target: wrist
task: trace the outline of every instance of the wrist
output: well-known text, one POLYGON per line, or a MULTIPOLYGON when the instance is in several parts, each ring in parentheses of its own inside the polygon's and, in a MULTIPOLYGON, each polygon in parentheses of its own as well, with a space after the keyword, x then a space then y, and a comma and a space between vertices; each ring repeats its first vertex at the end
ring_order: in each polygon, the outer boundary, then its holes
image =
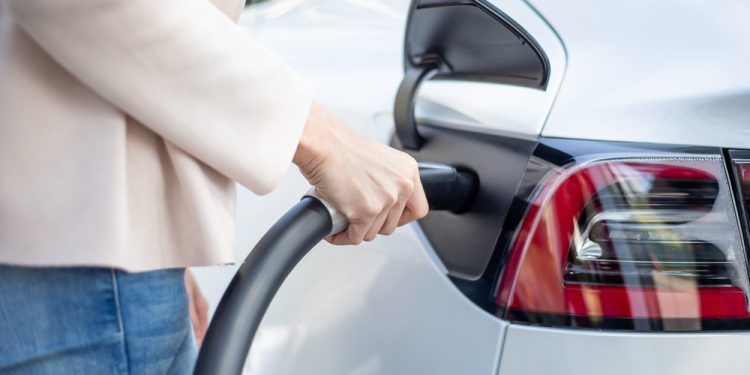
POLYGON ((331 138, 326 134, 330 132, 329 125, 325 118, 327 113, 314 101, 311 106, 309 115, 301 136, 295 153, 293 159, 293 163, 296 164, 305 175, 311 172, 326 156, 328 148, 327 145, 331 138))

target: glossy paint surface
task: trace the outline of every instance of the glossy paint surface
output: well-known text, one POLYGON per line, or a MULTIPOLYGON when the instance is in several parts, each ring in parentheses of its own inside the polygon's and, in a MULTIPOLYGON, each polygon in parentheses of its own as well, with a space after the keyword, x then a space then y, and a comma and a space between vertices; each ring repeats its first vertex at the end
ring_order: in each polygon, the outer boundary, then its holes
POLYGON ((490 374, 494 373, 505 323, 482 311, 454 289, 453 285, 424 250, 419 236, 411 226, 389 237, 383 237, 365 246, 349 247, 318 246, 295 270, 273 302, 263 323, 246 367, 251 374, 490 374))
POLYGON ((750 373, 750 364, 747 360, 746 349, 750 343, 750 335, 746 332, 728 334, 708 333, 696 334, 682 333, 676 334, 605 332, 589 330, 555 329, 517 325, 511 325, 508 329, 498 375, 522 374, 527 375, 570 375, 593 374, 623 375, 704 374, 738 375, 750 373))
POLYGON ((729 147, 747 147, 750 143, 750 85, 747 62, 750 58, 750 43, 746 43, 750 28, 747 17, 750 12, 750 3, 741 1, 720 2, 701 0, 679 1, 583 1, 529 0, 530 4, 541 13, 560 36, 568 55, 566 74, 544 130, 544 136, 589 139, 684 144, 729 147))
MULTIPOLYGON (((357 247, 319 246, 293 273, 269 311, 246 369, 251 374, 496 374, 524 374, 640 373, 693 374, 705 373, 742 374, 750 372, 743 352, 750 342, 747 334, 642 334, 537 328, 508 324, 476 308, 445 278, 445 271, 416 226, 406 226, 392 236, 357 247)), ((747 3, 683 2, 598 2, 541 0, 519 1, 491 0, 491 4, 507 14, 533 35, 548 55, 552 71, 548 91, 479 83, 429 82, 421 88, 416 116, 447 127, 536 139, 540 135, 568 138, 743 147, 750 145, 750 78, 745 68, 750 52, 747 3)), ((409 0, 273 0, 245 11, 242 25, 291 64, 315 87, 317 100, 358 131, 385 142, 393 130, 392 113, 394 95, 402 76, 402 37, 409 0)), ((304 180, 293 167, 280 188, 262 199, 245 190, 239 190, 237 260, 241 260, 269 226, 308 189, 304 180)), ((214 307, 236 266, 195 271, 214 307)))

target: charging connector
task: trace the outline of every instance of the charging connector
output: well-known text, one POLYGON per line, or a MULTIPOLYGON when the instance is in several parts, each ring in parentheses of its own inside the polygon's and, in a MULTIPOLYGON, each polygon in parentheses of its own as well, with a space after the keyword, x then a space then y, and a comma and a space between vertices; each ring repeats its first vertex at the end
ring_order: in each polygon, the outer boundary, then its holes
MULTIPOLYGON (((313 191, 307 195, 272 226, 253 249, 238 270, 225 292, 218 306, 203 342, 195 369, 195 374, 240 374, 258 328, 269 305, 285 279, 300 260, 319 242, 327 235, 336 233, 346 228, 346 219, 330 204, 313 191)), ((455 213, 461 213, 470 208, 479 183, 475 174, 446 165, 427 163, 419 163, 420 178, 431 210, 449 210, 455 213)))

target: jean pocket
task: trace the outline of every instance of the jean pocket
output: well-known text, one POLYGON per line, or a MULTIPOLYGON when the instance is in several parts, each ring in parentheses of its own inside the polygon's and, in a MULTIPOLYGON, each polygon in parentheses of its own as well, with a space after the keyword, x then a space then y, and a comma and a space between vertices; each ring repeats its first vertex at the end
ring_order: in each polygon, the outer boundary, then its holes
POLYGON ((111 270, 88 268, 44 268, 0 266, 0 353, 0 368, 71 349, 113 341, 122 337, 122 332, 111 270))

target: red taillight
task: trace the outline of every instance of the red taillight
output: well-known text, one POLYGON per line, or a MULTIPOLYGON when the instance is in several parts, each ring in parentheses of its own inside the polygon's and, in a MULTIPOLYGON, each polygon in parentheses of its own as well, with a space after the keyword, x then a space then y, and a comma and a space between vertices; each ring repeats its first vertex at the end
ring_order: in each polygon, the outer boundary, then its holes
POLYGON ((547 179, 538 188, 511 246, 510 255, 498 285, 497 302, 509 312, 526 316, 539 314, 596 319, 605 318, 695 319, 744 318, 749 317, 747 304, 748 284, 745 257, 732 197, 723 163, 720 157, 676 158, 660 159, 612 159, 567 168, 547 179))

